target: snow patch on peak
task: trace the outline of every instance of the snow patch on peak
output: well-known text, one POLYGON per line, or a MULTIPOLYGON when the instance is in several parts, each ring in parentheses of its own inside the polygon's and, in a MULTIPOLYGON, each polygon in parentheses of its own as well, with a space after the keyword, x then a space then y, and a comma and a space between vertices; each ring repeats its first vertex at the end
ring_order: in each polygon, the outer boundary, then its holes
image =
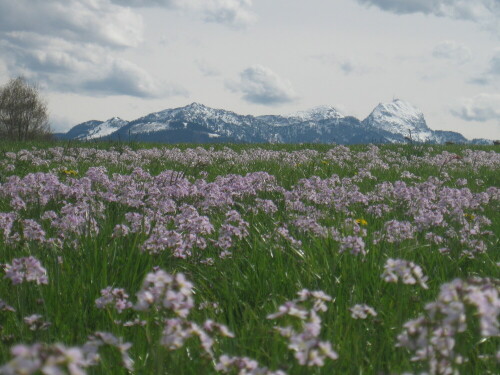
POLYGON ((345 117, 335 108, 333 106, 323 105, 324 106, 319 106, 303 111, 299 111, 295 113, 289 115, 284 117, 299 119, 303 121, 317 121, 331 119, 339 119, 345 117))
POLYGON ((76 139, 85 140, 89 140, 104 137, 113 133, 129 123, 129 122, 118 117, 114 117, 106 121, 98 124, 97 124, 85 134, 76 137, 76 139))
POLYGON ((169 122, 163 122, 151 121, 153 122, 142 123, 136 124, 132 126, 131 125, 130 132, 132 134, 136 134, 147 133, 158 132, 162 131, 169 130, 171 129, 170 124, 169 122))
POLYGON ((384 117, 388 118, 390 117, 408 120, 419 120, 423 119, 423 114, 418 108, 414 106, 410 103, 399 99, 396 99, 390 103, 381 103, 376 107, 372 113, 373 116, 378 117, 384 117))
POLYGON ((380 103, 372 112, 365 121, 369 126, 406 136, 418 141, 428 141, 432 136, 432 130, 428 128, 423 114, 418 108, 407 102, 399 99, 397 99, 389 103, 380 103))

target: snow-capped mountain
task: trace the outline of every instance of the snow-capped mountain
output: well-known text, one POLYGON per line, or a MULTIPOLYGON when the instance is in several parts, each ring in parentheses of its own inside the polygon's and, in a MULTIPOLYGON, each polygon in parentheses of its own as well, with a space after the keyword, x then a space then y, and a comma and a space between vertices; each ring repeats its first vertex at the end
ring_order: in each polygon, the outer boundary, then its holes
POLYGON ((117 117, 115 117, 103 122, 104 121, 91 120, 75 126, 69 131, 65 134, 56 134, 60 138, 67 139, 84 140, 88 140, 97 139, 105 137, 114 133, 120 129, 124 126, 128 124, 128 122, 117 117))
POLYGON ((190 138, 194 138, 198 143, 216 139, 220 142, 266 142, 260 135, 260 122, 253 116, 244 116, 225 110, 210 108, 198 103, 193 103, 187 106, 153 113, 130 122, 113 135, 124 137, 131 137, 135 139, 148 140, 161 139, 161 142, 193 142, 190 138))
POLYGON ((368 127, 384 130, 394 134, 398 134, 418 142, 427 142, 432 139, 433 131, 427 125, 423 113, 417 108, 411 104, 401 100, 397 99, 389 103, 380 103, 363 122, 368 127))
POLYGON ((337 143, 342 144, 365 143, 392 143, 412 141, 417 142, 442 143, 448 142, 461 143, 469 142, 460 133, 445 131, 434 131, 427 126, 423 113, 411 104, 398 99, 386 104, 379 104, 365 120, 361 121, 351 116, 345 116, 331 106, 322 106, 288 115, 271 115, 261 116, 241 115, 221 109, 210 108, 198 103, 193 103, 188 106, 160 111, 129 122, 118 118, 114 118, 104 122, 98 121, 89 121, 73 127, 68 133, 57 135, 61 138, 66 139, 88 140, 97 139, 149 141, 172 143, 210 143, 214 142, 261 143, 337 143))
POLYGON ((89 140, 93 139, 102 138, 112 134, 128 124, 128 121, 123 120, 117 117, 114 117, 106 121, 99 123, 90 129, 86 134, 82 134, 74 139, 83 140, 89 140))

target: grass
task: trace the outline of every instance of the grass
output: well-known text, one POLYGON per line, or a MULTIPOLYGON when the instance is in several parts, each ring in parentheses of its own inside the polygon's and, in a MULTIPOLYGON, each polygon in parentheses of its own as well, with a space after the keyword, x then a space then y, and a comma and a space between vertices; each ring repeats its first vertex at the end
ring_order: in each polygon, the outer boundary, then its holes
MULTIPOLYGON (((129 310, 119 314, 112 309, 99 310, 95 306, 95 301, 106 286, 125 288, 133 298, 147 273, 157 266, 172 274, 182 272, 194 283, 195 303, 214 302, 219 306, 193 310, 189 319, 201 323, 208 318, 224 324, 235 334, 235 338, 221 338, 216 345, 216 353, 251 357, 273 370, 281 369, 290 374, 396 374, 408 371, 422 372, 426 367, 411 361, 411 355, 406 349, 394 347, 404 323, 422 313, 426 304, 436 299, 442 284, 457 278, 466 279, 473 276, 499 278, 499 261, 500 213, 498 200, 484 207, 482 214, 493 222, 487 228, 494 232, 486 252, 471 259, 459 256, 464 247, 458 240, 452 243, 450 254, 440 254, 438 246, 426 240, 424 231, 400 243, 372 244, 373 234, 383 228, 384 219, 408 220, 406 206, 392 202, 393 211, 382 219, 368 213, 363 205, 350 207, 350 216, 367 220, 367 255, 363 257, 339 252, 339 243, 329 236, 323 238, 290 225, 290 234, 303 244, 299 248, 274 235, 279 223, 292 223, 295 217, 285 206, 282 195, 276 192, 259 193, 259 197, 274 200, 280 210, 274 215, 252 212, 253 197, 242 197, 234 206, 249 224, 249 235, 236 241, 230 258, 218 259, 221 250, 209 243, 205 250, 196 250, 192 257, 185 259, 174 258, 169 250, 155 256, 142 252, 140 246, 149 233, 131 234, 123 238, 112 238, 113 229, 132 208, 122 204, 106 204, 105 219, 99 221, 99 235, 88 234, 77 237, 78 246, 48 247, 29 240, 11 244, 0 238, 0 263, 11 263, 12 259, 34 255, 47 270, 50 284, 37 286, 32 283, 13 285, 9 279, 0 278, 0 298, 16 309, 16 313, 0 312, 0 365, 11 360, 10 347, 16 343, 63 343, 68 346, 81 346, 94 331, 110 332, 133 344, 130 353, 135 362, 135 374, 216 374, 210 359, 203 355, 197 339, 191 339, 180 350, 170 351, 159 345, 161 330, 155 314, 141 314, 150 323, 145 327, 125 327, 114 324, 114 320, 133 319, 138 313, 129 310), (296 293, 303 288, 323 291, 332 297, 328 311, 321 314, 323 320, 321 338, 332 343, 339 356, 337 361, 326 360, 324 367, 299 366, 285 340, 275 330, 276 322, 265 318, 286 301, 296 298, 296 293), (429 278, 427 290, 411 285, 386 283, 380 276, 387 258, 402 258, 419 264, 429 278), (378 316, 364 320, 354 320, 348 309, 358 302, 374 307, 378 316), (48 330, 30 331, 22 318, 37 313, 52 324, 48 330), (200 264, 199 259, 214 258, 213 265, 200 264)), ((354 177, 359 171, 354 157, 341 166, 332 160, 322 162, 331 145, 260 145, 261 149, 288 152, 314 149, 318 154, 300 165, 275 161, 255 160, 246 164, 234 164, 227 160, 212 164, 187 166, 180 160, 152 159, 142 167, 154 176, 167 169, 175 170, 193 181, 203 171, 208 173, 207 182, 227 173, 242 175, 263 170, 276 177, 278 185, 289 190, 302 178, 317 176, 323 179, 336 174, 340 177, 354 177)), ((357 185, 362 192, 371 192, 375 186, 383 181, 393 182, 400 179, 401 170, 407 170, 425 180, 446 171, 451 179, 444 184, 454 188, 457 179, 466 178, 471 192, 482 192, 491 186, 500 187, 499 166, 461 169, 451 166, 409 162, 408 167, 383 169, 375 167, 370 171, 378 180, 362 179, 357 185)), ((495 360, 480 358, 485 354, 494 355, 500 346, 499 336, 482 341, 474 309, 468 318, 468 329, 457 340, 457 349, 469 360, 459 367, 462 374, 498 374, 495 360)), ((98 143, 82 144, 69 143, 41 144, 0 143, 0 162, 7 152, 62 147, 69 155, 75 147, 106 149, 113 147, 119 152, 153 147, 146 144, 127 145, 98 143)), ((406 161, 413 156, 437 155, 445 151, 462 155, 465 148, 497 153, 497 148, 485 146, 406 146, 381 146, 383 155, 394 153, 406 161)), ((13 171, 0 170, 0 182, 5 182, 12 175, 24 176, 34 172, 48 172, 61 166, 49 160, 47 165, 34 166, 31 162, 18 160, 13 171)), ((101 364, 88 369, 88 374, 124 374, 128 371, 116 365, 120 358, 116 350, 103 351, 101 364)), ((320 221, 324 227, 341 228, 347 215, 331 206, 313 205, 326 214, 320 221)), ((46 207, 34 204, 20 213, 25 218, 38 219, 48 209, 60 210, 61 202, 52 202, 46 207)), ((64 166, 78 171, 78 178, 95 165, 95 160, 77 160, 76 164, 64 166)), ((217 229, 223 221, 225 210, 213 209, 207 215, 217 229)), ((108 164, 108 173, 130 174, 128 165, 108 164)), ((368 152, 367 146, 354 146, 349 149, 353 157, 368 152)), ((11 212, 10 201, 0 196, 0 212, 11 212)), ((229 146, 236 153, 254 150, 252 145, 229 146)), ((225 145, 201 146, 206 149, 224 151, 225 145)), ((45 226, 47 236, 56 234, 56 230, 45 226)), ((179 150, 186 150, 195 146, 180 145, 179 150)), ((362 156, 360 164, 367 165, 367 156, 362 156)), ((70 178, 59 174, 61 181, 69 182, 70 178)), ((437 227, 435 232, 441 234, 445 230, 437 227)))

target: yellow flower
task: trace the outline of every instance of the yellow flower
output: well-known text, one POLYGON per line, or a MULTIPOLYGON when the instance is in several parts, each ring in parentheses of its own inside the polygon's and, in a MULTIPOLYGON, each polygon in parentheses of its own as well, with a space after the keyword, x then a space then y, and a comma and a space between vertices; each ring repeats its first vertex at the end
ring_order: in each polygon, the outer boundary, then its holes
POLYGON ((328 165, 328 161, 326 160, 322 160, 322 163, 326 165, 328 165))
POLYGON ((472 222, 470 221, 474 220, 475 216, 473 214, 465 213, 464 216, 465 217, 467 221, 472 222))
POLYGON ((355 220, 356 222, 357 223, 361 225, 365 226, 369 223, 365 220, 366 219, 360 218, 355 220))
POLYGON ((64 169, 62 172, 67 175, 70 176, 75 176, 79 173, 75 170, 70 170, 64 169))

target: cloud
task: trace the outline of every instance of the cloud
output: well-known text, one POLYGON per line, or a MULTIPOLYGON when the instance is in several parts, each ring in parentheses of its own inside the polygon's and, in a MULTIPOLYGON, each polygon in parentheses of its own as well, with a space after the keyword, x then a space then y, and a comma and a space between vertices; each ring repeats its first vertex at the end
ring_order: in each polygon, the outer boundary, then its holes
POLYGON ((450 111, 453 115, 467 121, 472 121, 485 122, 491 120, 500 120, 500 94, 489 94, 483 93, 474 97, 465 99, 462 100, 460 105, 450 111))
POLYGON ((355 74, 359 75, 368 73, 371 70, 367 67, 350 58, 346 58, 337 56, 332 54, 324 54, 322 55, 318 55, 312 56, 312 58, 319 61, 324 64, 336 66, 346 75, 355 74))
POLYGON ((117 6, 107 1, 81 0, 17 0, 15 1, 0 1, 0 33, 13 32, 34 32, 38 34, 57 37, 76 42, 91 42, 114 47, 135 47, 142 41, 143 25, 142 18, 129 8, 117 6))
POLYGON ((497 49, 492 57, 489 62, 489 67, 483 72, 469 81, 471 83, 481 85, 487 85, 492 83, 496 81, 500 78, 500 49, 497 49))
POLYGON ((198 13, 206 22, 220 23, 231 26, 238 27, 244 26, 252 23, 255 19, 255 15, 251 12, 252 0, 110 0, 114 3, 118 5, 133 7, 161 7, 188 12, 198 13))
POLYGON ((66 116, 63 116, 55 114, 50 114, 49 117, 50 126, 52 131, 57 132, 67 132, 74 124, 74 123, 71 119, 66 116))
POLYGON ((100 74, 97 74, 95 79, 89 78, 81 83, 80 87, 85 91, 91 93, 98 93, 102 95, 127 95, 146 98, 156 98, 174 95, 187 95, 187 91, 172 84, 162 85, 155 81, 147 72, 131 62, 121 59, 112 58, 111 60, 106 62, 105 70, 100 74))
POLYGON ((83 93, 95 95, 127 95, 139 97, 163 97, 173 95, 185 95, 186 91, 172 84, 160 82, 143 69, 131 62, 115 56, 122 50, 138 46, 143 41, 143 19, 137 12, 129 7, 116 4, 108 0, 27 0, 5 1, 0 0, 0 65, 5 65, 10 76, 22 75, 53 91, 83 93))
POLYGON ((467 47, 461 44, 454 41, 443 41, 435 46, 431 54, 436 58, 449 60, 457 64, 463 64, 471 60, 472 54, 471 50, 467 47))
POLYGON ((433 8, 436 4, 434 3, 439 3, 439 0, 407 0, 403 1, 399 0, 357 0, 359 3, 377 7, 384 10, 400 14, 414 13, 417 12, 427 13, 431 13, 433 8))
POLYGON ((500 32, 499 23, 500 9, 500 4, 498 0, 403 0, 356 0, 360 3, 369 6, 374 6, 386 11, 398 14, 403 14, 420 13, 460 20, 464 20, 476 22, 482 26, 495 30, 497 33, 500 32))
POLYGON ((240 73, 240 81, 237 83, 231 83, 226 86, 233 91, 243 93, 243 99, 249 102, 264 105, 271 105, 287 103, 296 100, 297 96, 290 82, 282 78, 267 67, 256 65, 246 69, 240 73))
POLYGON ((496 76, 500 76, 500 50, 497 50, 495 54, 491 59, 490 62, 489 73, 492 75, 496 76))
POLYGON ((182 89, 176 88, 172 85, 161 84, 152 78, 147 72, 131 62, 115 57, 107 48, 91 43, 76 45, 63 39, 42 36, 29 32, 8 33, 0 45, 0 49, 4 51, 4 56, 9 71, 14 75, 22 75, 32 80, 40 82, 54 91, 82 93, 97 95, 127 95, 141 97, 159 97, 184 93, 182 89))

